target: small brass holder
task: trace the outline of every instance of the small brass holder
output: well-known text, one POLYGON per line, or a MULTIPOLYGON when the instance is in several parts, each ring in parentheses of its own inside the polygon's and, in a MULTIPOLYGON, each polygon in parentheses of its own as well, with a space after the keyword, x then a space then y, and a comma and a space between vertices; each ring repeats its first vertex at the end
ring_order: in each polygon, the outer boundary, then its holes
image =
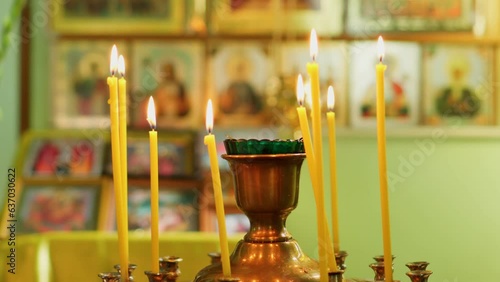
POLYGON ((219 252, 212 252, 208 253, 208 255, 209 256, 211 260, 211 264, 213 264, 221 262, 221 253, 219 252))
POLYGON ((104 273, 99 273, 98 276, 99 277, 101 278, 103 282, 120 282, 121 274, 117 272, 102 272, 104 273))
POLYGON ((328 274, 328 281, 331 282, 343 282, 343 275, 344 271, 342 270, 337 270, 335 271, 330 271, 328 274))
POLYGON ((159 259, 160 268, 160 272, 165 272, 169 273, 169 280, 167 281, 176 281, 177 279, 181 274, 180 267, 179 269, 179 264, 183 259, 179 257, 175 256, 167 256, 159 259))
POLYGON ((406 273, 406 275, 411 278, 409 279, 413 282, 427 282, 429 277, 433 272, 428 270, 413 270, 406 273))
MULTIPOLYGON (((285 224, 287 216, 297 207, 299 192, 300 169, 306 154, 288 152, 274 153, 277 149, 294 150, 298 147, 303 150, 299 141, 289 141, 279 142, 250 140, 245 144, 245 140, 232 140, 229 145, 225 140, 227 154, 222 157, 228 161, 232 172, 235 185, 235 196, 237 205, 249 219, 251 224, 250 229, 244 237, 236 246, 230 257, 231 273, 243 282, 296 281, 307 282, 319 282, 319 263, 303 253, 299 245, 287 230, 285 224), (231 153, 231 145, 238 151, 243 151, 247 154, 231 153)), ((223 278, 221 262, 216 262, 199 271, 194 280, 196 282, 214 282, 223 278)))
POLYGON ((385 279, 385 267, 384 262, 376 262, 369 265, 372 270, 373 270, 375 275, 374 277, 374 281, 384 281, 385 279))
POLYGON ((345 264, 346 258, 348 255, 349 254, 345 251, 340 251, 337 253, 335 253, 335 257, 336 263, 340 270, 342 270, 345 272, 347 265, 345 264))
POLYGON ((426 269, 429 264, 429 262, 423 261, 418 261, 414 262, 410 262, 406 264, 405 264, 409 269, 410 271, 417 270, 426 270, 426 269))
MULTIPOLYGON (((128 280, 129 282, 133 282, 134 281, 133 274, 132 276, 133 271, 137 268, 137 265, 135 264, 129 264, 128 267, 128 280)), ((114 264, 114 268, 121 276, 121 268, 120 264, 116 264, 115 266, 114 264)))

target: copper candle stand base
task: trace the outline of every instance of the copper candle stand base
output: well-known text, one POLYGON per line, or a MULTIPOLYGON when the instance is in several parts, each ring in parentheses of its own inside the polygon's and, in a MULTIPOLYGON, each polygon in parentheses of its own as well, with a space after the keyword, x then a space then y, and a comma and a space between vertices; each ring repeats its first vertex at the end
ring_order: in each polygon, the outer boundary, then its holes
MULTIPOLYGON (((231 272, 234 277, 238 277, 239 281, 246 282, 290 281, 315 282, 319 281, 319 263, 303 253, 299 245, 288 232, 285 226, 286 218, 296 207, 298 202, 300 169, 305 156, 302 152, 285 154, 239 155, 222 155, 228 161, 234 178, 236 203, 250 220, 250 230, 238 244, 230 257, 231 272)), ((195 277, 195 282, 213 282, 223 277, 221 263, 217 262, 202 269, 195 277)))

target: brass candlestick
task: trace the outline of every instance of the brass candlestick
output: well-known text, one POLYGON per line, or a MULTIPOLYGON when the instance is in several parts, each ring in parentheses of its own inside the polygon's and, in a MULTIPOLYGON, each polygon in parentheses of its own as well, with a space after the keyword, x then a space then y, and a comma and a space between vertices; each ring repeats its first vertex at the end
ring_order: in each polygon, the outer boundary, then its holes
POLYGON ((160 272, 167 272, 168 274, 168 280, 166 281, 176 281, 177 279, 181 274, 180 267, 179 269, 179 264, 182 260, 182 258, 175 256, 168 256, 160 258, 159 262, 160 266, 160 272))
POLYGON ((429 264, 429 262, 423 261, 418 261, 414 262, 410 262, 406 264, 405 264, 409 269, 410 271, 417 270, 426 270, 426 269, 429 264))
POLYGON ((117 272, 102 272, 104 273, 99 273, 98 276, 99 277, 101 278, 103 282, 120 282, 121 274, 117 272))
MULTIPOLYGON (((306 154, 300 153, 278 154, 222 155, 228 161, 234 178, 236 203, 249 219, 251 225, 249 231, 237 245, 230 258, 232 275, 239 278, 243 282, 296 281, 319 281, 319 267, 317 262, 303 253, 298 244, 288 232, 285 226, 286 218, 296 207, 298 202, 300 169, 306 154)), ((194 281, 199 282, 213 282, 222 277, 221 263, 215 263, 204 268, 197 274, 194 281)))
POLYGON ((219 252, 211 252, 209 254, 208 252, 208 256, 212 259, 211 260, 210 262, 213 264, 216 263, 221 262, 221 253, 219 252))
POLYGON ((345 251, 340 251, 337 253, 335 253, 335 257, 336 263, 340 270, 342 270, 345 272, 347 265, 345 264, 346 258, 348 255, 349 254, 345 251))
POLYGON ((414 282, 427 282, 429 277, 432 273, 432 271, 424 270, 414 270, 406 273, 407 276, 410 277, 411 281, 414 282))

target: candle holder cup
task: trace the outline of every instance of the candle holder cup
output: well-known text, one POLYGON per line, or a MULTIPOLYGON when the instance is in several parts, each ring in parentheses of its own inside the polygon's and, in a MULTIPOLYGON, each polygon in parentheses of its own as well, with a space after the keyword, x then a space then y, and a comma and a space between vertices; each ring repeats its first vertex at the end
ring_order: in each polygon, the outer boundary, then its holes
POLYGON ((219 252, 211 252, 207 254, 209 255, 207 256, 209 256, 211 260, 210 259, 211 264, 213 264, 221 262, 221 253, 219 252))
POLYGON ((346 258, 348 255, 349 254, 345 251, 340 251, 337 253, 335 253, 335 257, 336 263, 340 270, 345 271, 347 267, 346 263, 345 265, 346 258))
POLYGON ((120 282, 121 274, 117 272, 104 272, 98 274, 98 277, 102 279, 103 282, 120 282))
POLYGON ((167 256, 159 259, 160 268, 160 272, 166 272, 170 274, 169 279, 175 279, 173 280, 167 280, 170 281, 175 281, 181 274, 180 267, 179 269, 179 264, 182 260, 182 258, 175 256, 167 256))
MULTIPOLYGON (((302 152, 276 153, 272 151, 261 154, 240 154, 235 144, 236 149, 229 147, 225 141, 227 155, 221 156, 228 161, 232 172, 235 185, 235 194, 237 206, 243 211, 250 221, 250 229, 238 244, 230 257, 231 273, 242 282, 253 281, 257 282, 280 281, 301 281, 306 282, 319 280, 319 263, 305 255, 285 227, 286 218, 296 208, 298 201, 300 169, 304 159, 303 146, 298 146, 302 152)), ((222 270, 221 263, 214 263, 201 270, 195 277, 195 282, 213 282, 222 277, 222 270)), ((239 144, 240 147, 248 148, 249 144, 239 144)), ((282 147, 288 149, 286 145, 282 147)))
POLYGON ((413 270, 406 273, 406 275, 410 278, 411 282, 427 282, 429 277, 433 272, 428 270, 413 270))
POLYGON ((423 261, 416 261, 414 262, 410 262, 406 264, 405 264, 409 269, 410 271, 417 270, 426 270, 426 269, 429 264, 429 262, 423 261))

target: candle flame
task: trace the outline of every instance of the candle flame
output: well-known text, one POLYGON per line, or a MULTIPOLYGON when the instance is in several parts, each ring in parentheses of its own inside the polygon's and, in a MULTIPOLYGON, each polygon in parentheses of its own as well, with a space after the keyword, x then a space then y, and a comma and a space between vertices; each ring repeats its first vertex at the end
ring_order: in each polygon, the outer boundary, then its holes
POLYGON ((328 87, 327 98, 327 107, 328 111, 333 111, 335 103, 335 99, 334 90, 332 86, 330 86, 328 87))
POLYGON ((382 36, 379 36, 378 39, 378 54, 380 62, 382 62, 383 58, 385 54, 384 42, 383 41, 382 36))
POLYGON ((207 103, 206 114, 206 129, 208 133, 211 133, 213 129, 214 118, 213 113, 213 111, 212 102, 210 98, 207 103))
POLYGON ((154 100, 152 96, 151 95, 148 103, 147 116, 147 120, 150 125, 152 130, 156 129, 156 120, 155 105, 154 100))
POLYGON ((315 61, 318 54, 318 41, 315 29, 313 29, 311 30, 310 39, 310 55, 313 61, 315 61))
POLYGON ((110 72, 113 77, 116 74, 118 66, 118 53, 116 45, 113 45, 111 52, 110 59, 110 72))
POLYGON ((120 55, 118 61, 118 71, 123 78, 125 75, 125 63, 123 55, 120 55))
POLYGON ((304 87, 303 80, 301 74, 299 74, 297 79, 296 90, 297 100, 299 105, 302 106, 303 106, 304 102, 304 98, 305 94, 304 91, 304 87))

